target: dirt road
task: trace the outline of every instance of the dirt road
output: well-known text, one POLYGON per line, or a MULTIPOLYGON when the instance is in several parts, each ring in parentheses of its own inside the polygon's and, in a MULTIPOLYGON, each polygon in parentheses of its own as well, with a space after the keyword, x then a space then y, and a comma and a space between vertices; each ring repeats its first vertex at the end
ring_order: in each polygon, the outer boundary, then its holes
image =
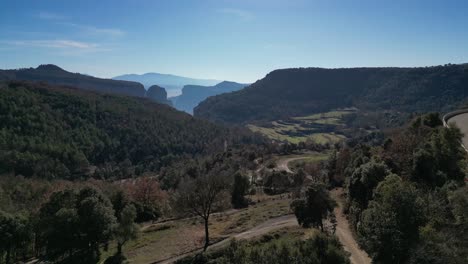
MULTIPOLYGON (((227 245, 233 238, 238 240, 243 239, 249 239, 263 235, 271 232, 285 227, 296 226, 298 225, 295 215, 286 215, 270 219, 259 225, 251 229, 228 237, 209 246, 208 250, 216 249, 227 245)), ((164 260, 152 263, 165 264, 174 263, 174 262, 183 258, 201 251, 201 248, 190 252, 183 254, 164 260)))
MULTIPOLYGON (((345 250, 350 253, 350 260, 352 264, 370 264, 371 260, 365 251, 360 249, 352 233, 347 220, 342 211, 343 200, 342 196, 343 190, 340 188, 332 191, 331 192, 332 197, 336 200, 338 205, 335 209, 335 213, 337 222, 336 234, 340 241, 343 245, 345 250)), ((251 239, 271 232, 285 227, 296 226, 298 225, 295 215, 286 215, 279 217, 270 219, 263 223, 251 229, 228 237, 211 245, 208 249, 216 249, 227 245, 232 238, 239 239, 251 239)), ((161 261, 155 263, 165 264, 172 263, 178 260, 201 251, 202 248, 161 261)))
POLYGON ((286 158, 278 160, 276 165, 276 169, 281 171, 285 171, 289 173, 293 173, 293 172, 288 166, 289 163, 296 160, 306 159, 307 157, 303 156, 305 157, 298 157, 286 158))
POLYGON ((350 228, 349 223, 342 211, 343 207, 343 198, 342 196, 343 192, 342 188, 338 188, 331 191, 331 195, 333 199, 337 202, 338 206, 335 208, 334 212, 336 216, 337 224, 336 232, 335 234, 343 245, 345 250, 351 254, 350 259, 352 264, 371 264, 371 259, 366 252, 361 249, 354 238, 350 228))
MULTIPOLYGON (((335 208, 334 212, 337 220, 336 235, 343 245, 345 250, 350 253, 350 260, 352 264, 370 264, 371 260, 367 253, 361 249, 354 238, 350 228, 349 223, 342 211, 343 205, 343 192, 342 187, 331 191, 332 198, 337 201, 338 206, 335 208)), ((227 237, 222 240, 210 245, 209 249, 215 249, 227 245, 232 238, 238 239, 251 239, 271 232, 285 227, 296 226, 298 225, 295 215, 285 215, 279 217, 270 219, 259 225, 249 230, 227 237)), ((289 162, 306 158, 308 157, 294 157, 277 160, 277 169, 286 171, 289 173, 293 173, 288 166, 289 162)), ((201 248, 161 261, 153 262, 163 264, 172 263, 178 260, 201 251, 201 248)))
MULTIPOLYGON (((336 217, 337 223, 336 234, 340 241, 343 245, 345 250, 351 254, 350 259, 352 264, 371 264, 371 259, 366 252, 361 249, 354 238, 353 234, 350 228, 349 223, 346 217, 342 212, 343 208, 343 192, 342 188, 338 188, 331 191, 331 195, 333 199, 337 202, 338 206, 334 210, 336 217)), ((290 173, 294 173, 288 166, 289 162, 296 160, 304 159, 308 157, 295 157, 293 158, 287 158, 278 160, 277 165, 277 169, 286 171, 290 173)), ((468 120, 468 113, 467 118, 468 120)))

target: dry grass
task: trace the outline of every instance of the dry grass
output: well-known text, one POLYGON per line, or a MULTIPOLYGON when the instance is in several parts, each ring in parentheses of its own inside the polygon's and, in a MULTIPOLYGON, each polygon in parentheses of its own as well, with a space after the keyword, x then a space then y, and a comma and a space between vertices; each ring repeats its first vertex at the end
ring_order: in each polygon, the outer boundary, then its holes
MULTIPOLYGON (((203 246, 204 238, 204 229, 203 222, 198 218, 186 219, 151 225, 142 232, 137 240, 129 242, 124 246, 124 251, 130 262, 131 263, 150 263, 194 250, 203 246)), ((237 234, 250 229, 270 219, 290 213, 289 205, 291 200, 285 195, 267 196, 263 194, 259 194, 248 197, 257 203, 246 208, 239 210, 231 210, 224 213, 214 214, 210 220, 210 236, 213 241, 226 238, 233 234, 237 234)), ((103 254, 103 259, 107 256, 115 252, 115 245, 111 245, 110 251, 103 254)))

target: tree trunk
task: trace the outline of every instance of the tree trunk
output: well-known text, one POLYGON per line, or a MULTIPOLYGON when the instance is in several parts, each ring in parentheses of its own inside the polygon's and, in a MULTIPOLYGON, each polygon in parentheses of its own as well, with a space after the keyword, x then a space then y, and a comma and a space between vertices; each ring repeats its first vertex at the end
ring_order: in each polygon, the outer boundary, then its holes
POLYGON ((10 246, 7 250, 6 260, 6 264, 10 264, 11 262, 11 248, 10 246))
POLYGON ((207 247, 208 249, 209 241, 209 234, 208 221, 208 217, 207 217, 203 220, 205 220, 205 243, 203 251, 206 251, 207 247))
POLYGON ((117 245, 117 255, 122 255, 122 249, 123 243, 118 242, 117 245))

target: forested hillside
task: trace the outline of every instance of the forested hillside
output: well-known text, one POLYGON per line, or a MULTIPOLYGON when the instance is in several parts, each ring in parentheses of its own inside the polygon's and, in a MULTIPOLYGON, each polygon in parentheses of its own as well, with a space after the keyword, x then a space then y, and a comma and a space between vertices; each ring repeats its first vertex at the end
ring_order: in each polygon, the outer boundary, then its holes
POLYGON ((418 68, 348 68, 338 69, 304 68, 277 70, 270 73, 264 78, 240 91, 211 97, 201 103, 194 111, 195 115, 213 120, 231 123, 245 123, 262 120, 276 120, 282 118, 307 115, 312 113, 325 112, 333 109, 353 106, 363 110, 392 110, 406 112, 449 111, 465 101, 468 94, 468 64, 418 68))
POLYGON ((47 82, 52 85, 66 85, 88 90, 99 91, 99 92, 120 94, 141 97, 145 97, 145 90, 142 84, 136 82, 112 80, 110 79, 103 79, 77 73, 68 72, 55 65, 46 64, 48 65, 41 65, 36 68, 30 68, 14 70, 0 70, 0 81, 5 80, 39 81, 47 82))
POLYGON ((192 157, 198 154, 209 153, 223 149, 226 141, 229 145, 250 142, 253 138, 241 131, 234 131, 194 118, 190 115, 179 112, 168 106, 154 103, 149 100, 140 98, 108 95, 77 89, 62 87, 55 87, 43 84, 12 81, 0 83, 0 173, 12 172, 26 176, 36 176, 49 179, 56 178, 76 179, 91 176, 102 178, 121 178, 140 174, 146 171, 154 171, 182 157, 192 157))
POLYGON ((333 153, 326 166, 328 175, 333 184, 344 186, 347 197, 346 209, 351 226, 355 231, 360 244, 372 258, 374 263, 465 263, 468 258, 468 242, 467 238, 468 218, 468 190, 466 185, 467 167, 466 153, 460 144, 462 135, 457 127, 444 128, 437 112, 414 119, 407 127, 395 130, 380 144, 369 144, 362 140, 353 145, 349 144, 333 153))

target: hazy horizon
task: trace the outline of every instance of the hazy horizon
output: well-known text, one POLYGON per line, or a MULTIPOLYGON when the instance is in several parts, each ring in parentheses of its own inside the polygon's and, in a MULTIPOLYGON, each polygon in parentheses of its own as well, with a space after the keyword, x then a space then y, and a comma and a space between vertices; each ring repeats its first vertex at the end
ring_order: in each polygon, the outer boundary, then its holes
POLYGON ((227 80, 245 83, 251 83, 263 77, 270 71, 281 68, 310 67, 338 68, 345 67, 409 67, 464 63, 468 62, 468 36, 464 27, 468 24, 468 3, 463 1, 395 1, 389 2, 361 1, 357 4, 352 1, 222 1, 206 0, 177 2, 165 1, 140 1, 136 3, 128 1, 82 1, 78 3, 54 1, 18 1, 2 4, 0 11, 0 57, 0 68, 5 69, 28 67, 36 67, 40 64, 55 64, 69 71, 107 78, 125 74, 141 74, 153 72, 203 79, 227 80))

